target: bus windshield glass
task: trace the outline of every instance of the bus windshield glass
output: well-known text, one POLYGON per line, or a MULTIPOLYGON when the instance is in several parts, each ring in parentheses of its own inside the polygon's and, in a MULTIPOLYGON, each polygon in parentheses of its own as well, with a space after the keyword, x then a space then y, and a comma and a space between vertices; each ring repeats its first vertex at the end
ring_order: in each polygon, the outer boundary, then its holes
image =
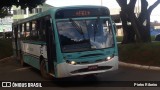
POLYGON ((59 34, 60 43, 61 43, 62 52, 71 52, 82 51, 86 51, 98 49, 102 49, 107 48, 115 46, 114 45, 113 33, 111 23, 109 18, 98 18, 98 17, 94 19, 86 19, 74 20, 70 18, 69 20, 63 20, 57 21, 57 27, 59 34))

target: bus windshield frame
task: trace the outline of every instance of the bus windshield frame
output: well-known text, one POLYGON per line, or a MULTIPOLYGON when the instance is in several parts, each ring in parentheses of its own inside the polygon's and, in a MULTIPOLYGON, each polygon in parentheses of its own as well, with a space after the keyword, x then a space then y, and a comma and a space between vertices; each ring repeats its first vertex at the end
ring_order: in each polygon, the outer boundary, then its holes
POLYGON ((87 18, 77 18, 61 19, 57 19, 56 22, 57 30, 58 32, 61 49, 61 51, 65 53, 70 52, 68 53, 75 52, 90 51, 94 50, 98 50, 102 49, 111 48, 115 46, 114 37, 113 26, 110 17, 89 17, 91 18, 85 17, 87 18))

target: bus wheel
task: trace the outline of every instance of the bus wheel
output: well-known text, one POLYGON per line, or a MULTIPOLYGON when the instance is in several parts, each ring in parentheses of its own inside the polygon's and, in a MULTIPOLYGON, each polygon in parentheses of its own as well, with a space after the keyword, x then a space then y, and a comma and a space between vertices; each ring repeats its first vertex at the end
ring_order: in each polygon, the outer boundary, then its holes
POLYGON ((42 60, 40 64, 40 71, 43 78, 47 79, 51 79, 51 76, 48 74, 46 64, 45 60, 42 60))

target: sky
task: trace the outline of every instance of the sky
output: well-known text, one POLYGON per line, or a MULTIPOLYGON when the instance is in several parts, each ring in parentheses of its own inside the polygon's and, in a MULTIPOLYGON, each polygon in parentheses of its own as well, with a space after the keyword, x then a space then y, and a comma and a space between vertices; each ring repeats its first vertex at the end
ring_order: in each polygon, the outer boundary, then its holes
MULTIPOLYGON (((101 1, 102 1, 102 5, 107 7, 111 10, 113 8, 120 8, 117 2, 115 1, 117 0, 46 0, 46 3, 56 7, 64 6, 79 5, 101 5, 101 1)), ((160 23, 160 11, 159 13, 160 8, 160 4, 152 11, 151 18, 151 22, 155 21, 159 21, 160 23)), ((150 5, 151 5, 157 0, 147 0, 149 4, 150 5)), ((138 2, 137 5, 138 7, 138 2)))

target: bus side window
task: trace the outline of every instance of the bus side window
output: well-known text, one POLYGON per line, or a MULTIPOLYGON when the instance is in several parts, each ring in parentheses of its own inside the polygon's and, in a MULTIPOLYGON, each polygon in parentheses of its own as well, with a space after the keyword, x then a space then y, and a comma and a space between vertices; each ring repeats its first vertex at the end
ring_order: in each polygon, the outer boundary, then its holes
POLYGON ((32 21, 31 26, 31 35, 30 39, 33 40, 37 40, 38 38, 38 31, 36 27, 37 27, 37 21, 32 21))
POLYGON ((20 30, 20 25, 17 26, 18 33, 18 37, 16 38, 20 39, 21 29, 20 30))
POLYGON ((15 32, 15 40, 17 40, 18 36, 18 26, 16 26, 14 30, 15 30, 14 34, 15 32))
POLYGON ((23 40, 25 36, 25 24, 21 24, 21 39, 23 40))
POLYGON ((26 26, 25 36, 26 40, 29 40, 30 34, 30 23, 28 21, 25 26, 26 26))
POLYGON ((35 26, 37 33, 37 40, 40 41, 40 28, 41 30, 40 23, 40 19, 37 19, 36 22, 36 28, 35 26))
POLYGON ((13 25, 12 30, 12 38, 14 41, 15 37, 15 29, 13 25))
POLYGON ((45 21, 43 17, 42 19, 41 19, 39 24, 40 24, 39 37, 40 42, 41 41, 45 41, 46 39, 45 26, 45 21))
POLYGON ((21 36, 22 32, 22 24, 20 24, 19 27, 19 32, 20 30, 19 34, 20 40, 22 38, 22 34, 21 36))

